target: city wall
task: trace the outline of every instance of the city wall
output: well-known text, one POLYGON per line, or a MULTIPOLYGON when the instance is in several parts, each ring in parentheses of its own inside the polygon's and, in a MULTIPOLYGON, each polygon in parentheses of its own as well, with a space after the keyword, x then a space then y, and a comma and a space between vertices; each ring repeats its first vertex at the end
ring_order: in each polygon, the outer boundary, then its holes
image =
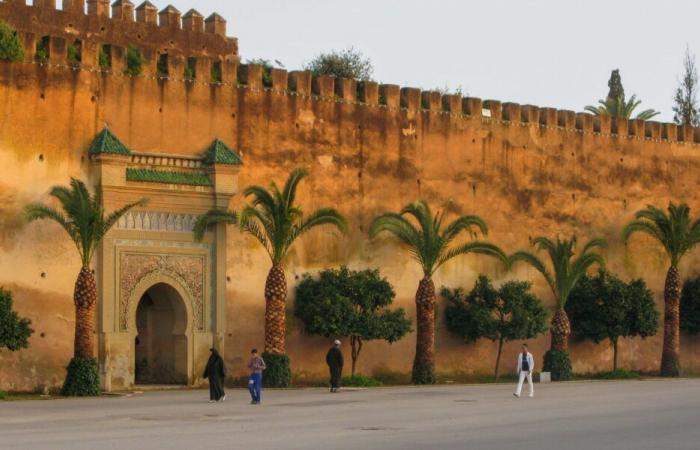
MULTIPOLYGON (((292 313, 294 287, 303 274, 344 264, 354 268, 379 268, 397 290, 396 303, 414 316, 413 297, 422 272, 406 251, 388 236, 372 241, 366 235, 373 216, 388 210, 394 211, 421 197, 451 214, 479 214, 489 223, 489 238, 509 252, 529 247, 532 237, 576 234, 580 240, 601 236, 611 244, 604 252, 610 268, 626 279, 643 277, 655 294, 661 311, 663 283, 668 262, 662 251, 646 238, 636 238, 625 247, 619 231, 637 210, 649 204, 664 206, 670 201, 685 201, 699 211, 700 132, 696 129, 654 122, 616 120, 549 108, 448 95, 368 82, 364 83, 275 69, 265 77, 261 66, 239 64, 237 41, 225 37, 225 22, 216 15, 210 22, 188 21, 166 8, 156 24, 152 14, 118 16, 122 3, 118 1, 111 19, 104 14, 106 1, 89 1, 86 15, 83 2, 65 2, 61 12, 49 0, 32 6, 0 1, 0 17, 16 28, 28 52, 23 63, 0 63, 0 164, 5 168, 0 183, 0 284, 14 292, 16 310, 33 321, 31 348, 14 354, 0 351, 0 388, 20 390, 59 385, 72 352, 73 316, 72 291, 80 262, 73 245, 58 227, 50 223, 22 224, 21 209, 31 201, 46 201, 50 186, 67 183, 70 176, 88 178, 90 160, 86 151, 94 137, 106 126, 130 148, 140 152, 198 155, 217 137, 236 150, 243 160, 239 185, 283 183, 291 169, 307 166, 312 175, 302 184, 299 199, 305 210, 335 205, 350 221, 347 237, 323 228, 298 241, 286 263, 290 294, 288 347, 297 379, 323 377, 326 340, 304 335, 292 313), (132 43, 141 47, 145 58, 144 72, 138 76, 124 76, 125 48, 132 43), (45 35, 51 43, 49 60, 39 64, 33 55, 36 42, 45 35), (66 46, 80 38, 83 54, 79 65, 66 63, 66 46), (111 68, 100 67, 97 58, 102 44, 111 46, 111 68), (196 58, 197 78, 186 80, 179 76, 190 58, 196 58), (167 46, 169 77, 158 76, 156 67, 167 46), (210 78, 215 63, 221 77, 210 78)), ((269 265, 267 254, 254 241, 231 230, 228 247, 226 361, 232 375, 242 375, 249 348, 262 346, 264 309, 263 288, 269 265)), ((444 301, 438 301, 437 371, 446 377, 492 372, 496 346, 487 340, 469 346, 450 336, 443 326, 444 301)), ((471 287, 480 272, 497 280, 528 279, 548 306, 554 301, 539 274, 521 265, 508 274, 495 261, 471 255, 448 264, 435 277, 436 286, 471 287)), ((364 374, 410 371, 415 342, 413 333, 396 344, 369 343, 365 346, 358 368, 364 374)), ((648 371, 657 370, 661 351, 661 331, 654 339, 621 341, 621 367, 648 371)), ((575 372, 609 370, 613 356, 607 344, 573 343, 572 354, 575 372)), ((695 338, 682 337, 683 365, 688 371, 700 371, 700 346, 695 338)), ((698 254, 694 253, 681 266, 683 278, 698 275, 698 254)), ((545 335, 531 343, 539 363, 550 339, 545 335)), ((503 366, 509 368, 518 342, 507 345, 503 366)), ((230 205, 235 209, 245 202, 239 194, 230 205)))

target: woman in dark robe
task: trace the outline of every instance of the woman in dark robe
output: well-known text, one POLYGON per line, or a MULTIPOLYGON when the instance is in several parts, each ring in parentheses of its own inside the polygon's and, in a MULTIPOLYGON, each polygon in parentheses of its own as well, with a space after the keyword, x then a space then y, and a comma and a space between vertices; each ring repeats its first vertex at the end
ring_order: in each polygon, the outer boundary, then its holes
POLYGON ((224 361, 216 349, 212 348, 210 349, 211 355, 206 366, 203 377, 209 379, 210 395, 209 403, 213 402, 224 401, 225 399, 224 385, 225 371, 224 361))

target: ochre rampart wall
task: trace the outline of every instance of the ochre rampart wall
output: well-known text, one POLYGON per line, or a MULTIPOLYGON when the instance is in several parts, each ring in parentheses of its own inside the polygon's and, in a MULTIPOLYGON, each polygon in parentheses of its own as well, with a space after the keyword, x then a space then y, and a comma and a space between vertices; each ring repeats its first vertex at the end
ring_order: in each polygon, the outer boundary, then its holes
MULTIPOLYGON (((186 155, 201 154, 216 136, 238 151, 244 161, 239 186, 283 181, 292 169, 301 166, 311 169, 311 176, 302 185, 299 198, 305 210, 333 204, 350 220, 350 232, 345 238, 324 229, 300 239, 286 263, 290 293, 303 273, 345 264, 353 268, 379 267, 397 289, 396 303, 414 315, 413 298, 421 272, 408 253, 388 237, 371 242, 366 234, 372 217, 420 198, 453 214, 479 214, 490 226, 489 238, 510 252, 528 247, 530 237, 576 234, 580 239, 601 235, 611 242, 605 253, 611 269, 625 278, 644 277, 660 303, 667 262, 661 250, 642 237, 625 247, 620 239, 621 226, 646 204, 666 205, 669 200, 686 201, 697 212, 700 162, 697 130, 661 123, 604 119, 565 111, 451 96, 388 85, 379 85, 325 77, 313 78, 308 73, 273 70, 270 83, 264 86, 261 66, 238 66, 234 58, 224 67, 223 82, 163 80, 147 75, 131 77, 94 70, 86 63, 79 70, 56 63, 37 65, 29 59, 23 63, 0 63, 0 163, 5 169, 0 181, 0 284, 14 291, 16 310, 34 321, 30 349, 13 354, 0 352, 0 387, 7 390, 59 385, 72 350, 73 317, 72 288, 80 263, 72 244, 58 227, 50 223, 22 224, 19 213, 29 201, 46 201, 50 186, 67 183, 70 176, 87 177, 90 162, 86 151, 91 141, 106 125, 134 151, 186 155)), ((232 374, 242 374, 249 348, 263 346, 263 288, 269 265, 268 257, 254 241, 232 230, 229 241, 226 359, 232 374)), ((438 310, 437 369, 442 374, 491 372, 496 348, 488 341, 466 346, 444 331, 442 298, 438 310)), ((435 276, 436 285, 471 288, 478 274, 484 272, 499 282, 514 278, 533 280, 537 292, 550 306, 553 299, 540 276, 522 265, 509 274, 484 257, 465 257, 449 264, 435 276)), ((323 376, 326 340, 303 335, 292 313, 293 293, 289 303, 289 351, 297 378, 323 376)), ((393 346, 371 342, 364 347, 358 370, 368 374, 378 371, 409 372, 416 338, 411 334, 393 346)), ((621 344, 621 365, 629 369, 656 370, 661 352, 661 334, 646 340, 624 340, 621 344)), ((573 344, 574 370, 584 372, 609 369, 612 355, 607 345, 573 344)), ((683 367, 693 371, 700 370, 700 347, 694 338, 683 337, 683 367)), ((698 274, 698 255, 693 253, 680 268, 684 277, 698 274)), ((540 362, 549 340, 548 335, 532 343, 540 362)), ((507 347, 503 366, 509 368, 517 342, 507 347)), ((239 195, 231 204, 236 208, 244 202, 239 195)))

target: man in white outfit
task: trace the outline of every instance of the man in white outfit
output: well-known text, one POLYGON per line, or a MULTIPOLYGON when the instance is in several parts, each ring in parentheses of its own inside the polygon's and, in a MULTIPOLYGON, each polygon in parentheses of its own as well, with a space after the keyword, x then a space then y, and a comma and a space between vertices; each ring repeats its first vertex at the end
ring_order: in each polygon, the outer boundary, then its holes
POLYGON ((527 378, 529 386, 529 397, 534 397, 534 387, 532 378, 532 374, 534 370, 534 359, 531 353, 529 353, 527 344, 522 344, 522 352, 518 354, 518 368, 519 380, 516 391, 514 394, 515 397, 520 397, 524 380, 527 378))

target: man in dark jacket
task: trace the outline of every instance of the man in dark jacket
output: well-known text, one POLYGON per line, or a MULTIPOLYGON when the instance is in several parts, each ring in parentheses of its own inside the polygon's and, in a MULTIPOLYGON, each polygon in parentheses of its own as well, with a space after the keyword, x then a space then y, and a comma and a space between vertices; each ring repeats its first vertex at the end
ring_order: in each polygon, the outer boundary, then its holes
POLYGON ((211 354, 206 366, 203 377, 209 379, 210 395, 209 403, 221 401, 224 401, 226 397, 224 390, 225 368, 223 359, 215 348, 210 349, 211 354))
POLYGON ((343 355, 340 349, 341 342, 339 340, 335 340, 333 346, 329 350, 326 357, 326 361, 329 367, 330 373, 330 392, 335 393, 339 391, 343 366, 344 362, 343 355))

